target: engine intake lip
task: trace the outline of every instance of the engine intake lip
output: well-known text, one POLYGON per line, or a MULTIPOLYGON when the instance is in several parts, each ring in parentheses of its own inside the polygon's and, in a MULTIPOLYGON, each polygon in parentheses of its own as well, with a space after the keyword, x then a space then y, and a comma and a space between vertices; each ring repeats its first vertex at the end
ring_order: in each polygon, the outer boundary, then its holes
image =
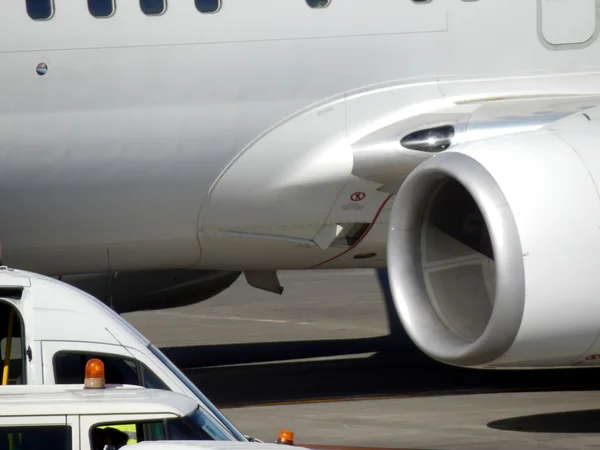
POLYGON ((418 347, 432 358, 447 364, 462 366, 481 366, 496 360, 510 348, 518 333, 523 315, 525 299, 525 277, 521 246, 517 226, 507 201, 493 176, 476 160, 462 153, 448 152, 437 155, 416 168, 405 181, 394 201, 390 218, 387 252, 390 285, 396 308, 406 331, 418 347), (432 197, 442 182, 450 178, 459 182, 473 198, 481 212, 488 229, 494 255, 496 277, 494 303, 490 318, 482 334, 475 340, 469 341, 454 334, 442 323, 430 300, 426 289, 421 260, 421 238, 423 225, 432 197))

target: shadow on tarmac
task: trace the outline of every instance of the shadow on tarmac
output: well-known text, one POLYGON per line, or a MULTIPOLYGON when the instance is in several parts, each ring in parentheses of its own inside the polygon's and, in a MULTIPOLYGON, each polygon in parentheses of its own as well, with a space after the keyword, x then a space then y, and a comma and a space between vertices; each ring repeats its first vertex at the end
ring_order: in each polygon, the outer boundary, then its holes
POLYGON ((388 335, 365 338, 345 339, 321 341, 316 340, 304 341, 273 342, 221 345, 210 345, 183 347, 171 347, 161 349, 170 360, 182 370, 204 367, 293 360, 300 359, 329 357, 367 353, 380 352, 403 355, 400 357, 410 357, 412 362, 427 364, 436 363, 417 350, 405 331, 396 312, 391 293, 389 281, 386 270, 376 270, 384 303, 388 325, 388 335))
POLYGON ((414 345, 404 330, 395 311, 386 270, 377 270, 387 313, 389 335, 369 338, 320 341, 275 342, 163 348, 163 351, 218 406, 222 408, 274 403, 334 400, 362 397, 443 395, 473 393, 537 390, 594 390, 598 388, 598 369, 558 369, 527 371, 501 371, 466 369, 445 365, 431 359, 414 345), (309 358, 331 358, 314 361, 309 358), (371 353, 369 357, 357 356, 371 353))
POLYGON ((414 346, 402 345, 394 348, 383 338, 368 340, 329 341, 267 343, 212 346, 181 347, 163 350, 170 359, 173 353, 179 358, 198 361, 205 352, 205 361, 217 361, 218 356, 241 355, 249 362, 260 361, 256 364, 207 367, 186 365, 183 369, 193 382, 220 408, 279 403, 317 401, 371 397, 442 395, 520 391, 575 390, 594 390, 598 388, 598 371, 594 369, 545 370, 529 371, 493 371, 457 368, 439 363, 429 358, 414 346), (314 358, 330 352, 335 348, 345 358, 298 361, 289 361, 290 357, 314 358), (356 355, 378 342, 383 345, 379 351, 369 356, 356 355), (289 360, 278 362, 277 357, 289 360))
POLYGON ((487 424, 489 428, 506 431, 512 431, 538 433, 600 433, 600 410, 581 410, 575 411, 550 413, 510 418, 494 421, 487 424))

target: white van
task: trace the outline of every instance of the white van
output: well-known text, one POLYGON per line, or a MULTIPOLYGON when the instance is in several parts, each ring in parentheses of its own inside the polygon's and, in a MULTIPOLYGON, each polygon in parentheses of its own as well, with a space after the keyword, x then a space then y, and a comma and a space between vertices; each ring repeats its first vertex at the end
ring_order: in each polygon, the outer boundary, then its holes
MULTIPOLYGON (((204 413, 196 402, 188 396, 164 390, 148 389, 139 386, 107 385, 97 377, 97 370, 93 379, 87 379, 85 383, 73 385, 17 386, 0 386, 0 450, 30 450, 40 448, 47 450, 118 450, 124 447, 147 445, 152 441, 164 449, 164 444, 169 443, 169 448, 184 450, 191 447, 219 450, 276 450, 282 447, 275 444, 259 444, 237 441, 217 422, 210 416, 204 413)), ((90 362, 98 368, 98 360, 90 362)))
POLYGON ((99 358, 105 363, 106 383, 139 385, 144 387, 170 390, 192 398, 228 430, 237 441, 253 440, 240 432, 200 391, 185 375, 140 333, 121 317, 100 301, 81 290, 55 279, 30 272, 0 266, 0 364, 2 368, 2 378, 0 384, 77 384, 83 382, 86 362, 92 358, 99 358))
MULTIPOLYGON (((38 448, 53 450, 114 450, 143 441, 175 440, 180 441, 210 441, 233 442, 233 437, 215 421, 201 410, 198 404, 190 398, 174 392, 124 385, 108 385, 99 389, 85 389, 83 384, 72 385, 36 386, 0 386, 0 450, 32 450, 38 448)), ((249 442, 247 446, 255 446, 249 442)))

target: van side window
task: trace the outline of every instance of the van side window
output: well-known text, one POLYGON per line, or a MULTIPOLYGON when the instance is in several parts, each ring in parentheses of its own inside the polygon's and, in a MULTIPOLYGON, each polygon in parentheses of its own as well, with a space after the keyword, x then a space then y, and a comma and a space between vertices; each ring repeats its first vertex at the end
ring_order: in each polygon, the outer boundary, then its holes
POLYGON ((26 6, 27 12, 30 18, 36 20, 45 20, 50 18, 53 14, 53 0, 26 0, 26 6))
POLYGON ((8 361, 7 384, 11 385, 18 384, 25 384, 24 375, 24 343, 22 331, 22 323, 20 315, 16 309, 10 304, 0 300, 0 384, 3 384, 4 367, 8 361), (9 357, 7 360, 7 353, 9 357))
POLYGON ((177 441, 186 441, 190 440, 199 441, 213 440, 218 441, 230 441, 235 440, 216 421, 198 408, 187 416, 154 420, 135 421, 129 420, 125 422, 109 423, 100 424, 91 430, 91 441, 98 440, 104 434, 117 449, 130 440, 137 442, 162 440, 177 441), (123 433, 122 426, 128 425, 127 434, 123 433))
POLYGON ((141 364, 142 370, 141 369, 142 375, 142 385, 147 388, 156 389, 170 390, 162 380, 161 380, 143 364, 141 364))
POLYGON ((108 17, 114 14, 115 8, 114 0, 87 0, 88 4, 88 8, 91 15, 95 17, 108 17))
POLYGON ((115 384, 127 384, 140 385, 139 378, 135 362, 112 356, 98 355, 100 356, 75 353, 59 352, 54 357, 55 380, 56 384, 83 384, 85 376, 85 366, 88 360, 97 357, 103 361, 105 370, 105 379, 106 383, 115 384))
POLYGON ((119 357, 114 355, 92 354, 74 352, 58 352, 54 357, 55 384, 82 384, 85 376, 85 366, 88 360, 94 358, 98 358, 103 361, 105 369, 105 382, 108 384, 127 384, 143 386, 148 388, 152 388, 170 390, 161 380, 144 365, 132 359, 119 357))
POLYGON ((59 450, 72 450, 72 430, 70 426, 64 425, 56 425, 10 426, 0 426, 0 448, 17 449, 30 449, 59 450))
POLYGON ((220 9, 221 5, 221 0, 195 0, 195 4, 197 9, 202 13, 215 13, 220 9))
POLYGON ((144 14, 149 15, 160 15, 164 13, 166 9, 166 0, 139 0, 141 9, 144 14))

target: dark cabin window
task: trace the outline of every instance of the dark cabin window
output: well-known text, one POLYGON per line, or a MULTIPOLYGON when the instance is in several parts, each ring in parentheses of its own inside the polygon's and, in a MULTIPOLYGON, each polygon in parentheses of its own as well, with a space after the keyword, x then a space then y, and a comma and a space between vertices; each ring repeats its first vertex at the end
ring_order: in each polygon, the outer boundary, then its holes
POLYGON ((166 0, 140 0, 140 7, 143 13, 147 15, 159 15, 165 12, 166 8, 166 0))
POLYGON ((26 7, 29 17, 35 20, 46 20, 50 18, 53 14, 53 4, 52 0, 26 0, 26 7))
POLYGON ((138 373, 138 369, 134 361, 115 356, 97 355, 74 352, 61 351, 54 356, 55 384, 83 384, 85 376, 85 366, 88 360, 92 358, 99 358, 104 362, 105 368, 105 382, 111 384, 126 384, 141 385, 141 381, 138 373))
POLYGON ((312 8, 324 8, 330 5, 331 0, 306 0, 307 4, 312 8))
POLYGON ((168 386, 143 364, 132 359, 124 358, 114 355, 97 354, 77 352, 60 351, 54 355, 55 384, 82 384, 85 376, 85 366, 88 361, 93 358, 101 359, 104 363, 105 367, 105 382, 111 384, 127 384, 138 385, 150 388, 166 390, 170 390, 168 386))
POLYGON ((92 16, 97 17, 108 17, 112 15, 115 11, 115 7, 114 0, 88 0, 88 8, 92 16))
POLYGON ((195 0, 195 4, 197 9, 202 13, 212 13, 216 12, 220 9, 221 5, 221 0, 195 0))

